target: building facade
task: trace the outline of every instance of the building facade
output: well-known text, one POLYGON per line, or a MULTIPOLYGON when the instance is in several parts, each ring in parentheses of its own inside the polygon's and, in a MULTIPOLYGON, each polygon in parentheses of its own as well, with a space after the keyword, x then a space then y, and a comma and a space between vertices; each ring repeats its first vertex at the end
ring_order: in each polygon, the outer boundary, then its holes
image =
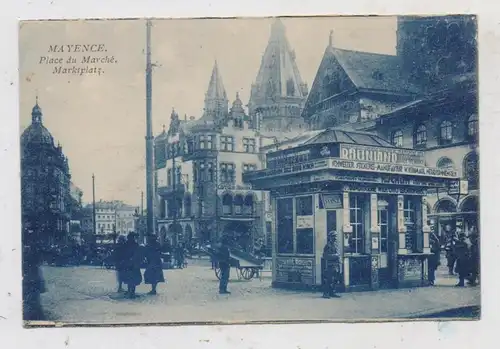
POLYGON ((55 146, 53 137, 43 124, 41 107, 36 103, 32 111, 32 124, 23 131, 21 138, 21 188, 23 241, 27 244, 29 240, 45 245, 63 244, 67 242, 71 215, 70 175, 68 161, 64 154, 60 145, 55 146))
POLYGON ((264 163, 261 147, 268 144, 274 144, 283 138, 292 138, 304 130, 304 124, 300 116, 307 93, 307 85, 303 83, 295 62, 295 56, 287 41, 283 24, 278 19, 272 26, 269 41, 255 82, 251 88, 251 95, 247 113, 237 92, 230 107, 218 64, 215 61, 205 98, 204 109, 201 118, 187 117, 181 120, 176 112, 172 111, 169 129, 165 129, 155 140, 156 190, 158 195, 156 216, 159 235, 163 241, 168 240, 173 244, 194 239, 207 242, 216 240, 222 235, 229 235, 243 250, 251 250, 256 239, 270 240, 270 235, 266 234, 266 227, 270 228, 270 205, 263 192, 252 189, 251 185, 243 181, 243 173, 260 169, 264 163))
POLYGON ((477 86, 476 20, 474 16, 416 17, 398 17, 396 56, 344 50, 334 47, 332 34, 305 105, 303 116, 311 129, 321 129, 338 125, 347 129, 373 132, 381 136, 397 147, 425 150, 427 166, 452 169, 459 171, 462 182, 447 190, 441 188, 438 192, 428 191, 428 213, 432 226, 440 234, 447 224, 454 230, 456 226, 467 230, 478 226, 479 180, 479 168, 477 86))

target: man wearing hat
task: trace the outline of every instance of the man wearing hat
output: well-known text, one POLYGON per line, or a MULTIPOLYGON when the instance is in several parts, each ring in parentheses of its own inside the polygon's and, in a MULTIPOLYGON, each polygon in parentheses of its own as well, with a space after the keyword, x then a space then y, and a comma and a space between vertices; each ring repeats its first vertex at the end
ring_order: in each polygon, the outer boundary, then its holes
POLYGON ((218 252, 218 265, 221 271, 219 287, 219 293, 222 294, 231 294, 227 289, 229 279, 230 275, 230 251, 228 245, 228 237, 224 235, 221 239, 221 245, 218 252))
POLYGON ((465 287, 464 282, 469 272, 469 248, 466 241, 466 237, 465 233, 457 229, 458 236, 458 240, 455 245, 454 250, 456 257, 456 264, 455 269, 459 276, 459 281, 456 287, 465 287))

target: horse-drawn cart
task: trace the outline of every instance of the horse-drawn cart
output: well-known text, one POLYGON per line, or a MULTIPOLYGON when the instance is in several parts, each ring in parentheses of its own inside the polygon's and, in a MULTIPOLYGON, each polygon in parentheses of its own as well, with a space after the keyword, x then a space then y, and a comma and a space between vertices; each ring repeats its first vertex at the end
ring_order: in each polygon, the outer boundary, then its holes
MULTIPOLYGON (((243 251, 237 249, 231 248, 230 251, 230 266, 235 268, 238 279, 250 280, 255 277, 259 275, 259 271, 263 269, 264 260, 262 260, 250 254, 243 251)), ((218 254, 216 250, 212 248, 207 248, 206 251, 211 257, 215 264, 215 273, 216 277, 220 280, 221 274, 221 270, 218 265, 218 254)))

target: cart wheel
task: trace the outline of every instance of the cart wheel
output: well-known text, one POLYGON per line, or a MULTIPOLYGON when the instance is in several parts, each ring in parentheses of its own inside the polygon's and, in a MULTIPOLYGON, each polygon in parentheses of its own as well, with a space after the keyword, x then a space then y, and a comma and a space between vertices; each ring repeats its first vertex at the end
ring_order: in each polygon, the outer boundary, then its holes
POLYGON ((216 276, 220 281, 221 277, 221 270, 218 266, 216 269, 215 267, 215 274, 216 276))
POLYGON ((241 271, 240 271, 243 278, 243 279, 247 280, 251 280, 253 277, 255 273, 255 270, 252 268, 242 268, 241 271))

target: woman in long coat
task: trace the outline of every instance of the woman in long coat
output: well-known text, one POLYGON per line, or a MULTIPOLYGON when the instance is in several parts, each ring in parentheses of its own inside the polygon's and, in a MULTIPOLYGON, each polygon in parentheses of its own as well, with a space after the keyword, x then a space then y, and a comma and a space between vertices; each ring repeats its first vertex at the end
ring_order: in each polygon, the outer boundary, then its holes
POLYGON ((136 286, 142 282, 142 275, 140 270, 142 258, 142 254, 138 244, 135 240, 135 233, 129 233, 127 237, 127 241, 125 245, 125 249, 124 278, 123 282, 127 285, 127 293, 128 297, 132 298, 136 298, 136 286))
POLYGON ((161 282, 165 282, 162 265, 161 250, 161 246, 157 240, 155 236, 151 236, 145 249, 145 256, 147 264, 146 269, 144 275, 144 279, 146 284, 150 284, 152 288, 149 294, 156 295, 157 293, 157 284, 161 282))

